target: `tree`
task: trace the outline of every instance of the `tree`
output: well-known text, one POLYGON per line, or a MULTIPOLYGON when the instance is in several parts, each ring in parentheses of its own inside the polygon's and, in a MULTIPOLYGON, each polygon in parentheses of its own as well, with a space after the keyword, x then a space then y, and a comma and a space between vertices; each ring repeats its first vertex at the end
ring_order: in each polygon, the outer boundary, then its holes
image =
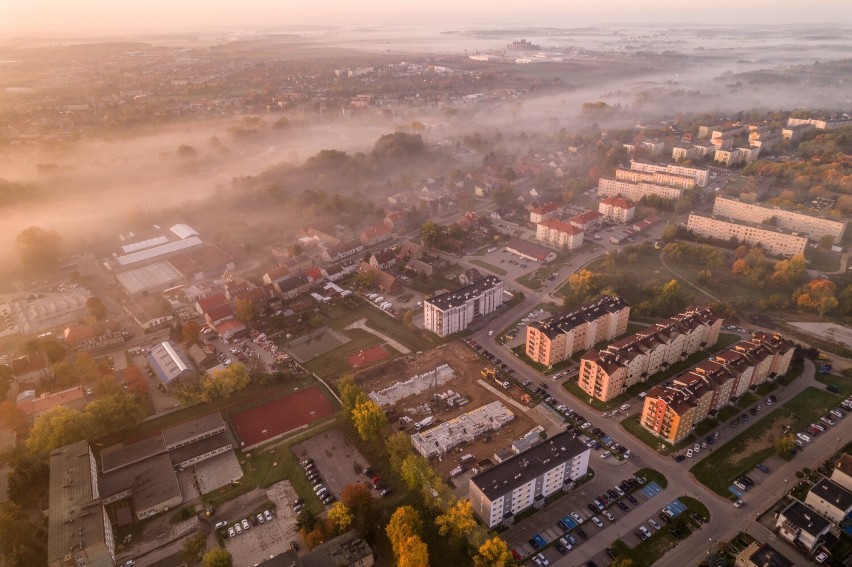
POLYGON ((176 154, 180 159, 191 160, 195 159, 197 156, 197 152, 194 147, 186 144, 182 144, 176 149, 176 154))
POLYGON ((374 513, 375 511, 375 499, 369 489, 364 485, 360 483, 356 483, 345 486, 341 495, 341 500, 349 509, 352 513, 353 517, 353 526, 360 534, 365 535, 375 523, 374 513))
POLYGON ((206 545, 207 534, 199 532, 194 535, 185 539, 183 545, 183 557, 186 562, 191 565, 199 562, 202 558, 206 545))
POLYGON ((792 451, 795 447, 795 438, 792 434, 780 436, 773 441, 773 451, 784 459, 789 459, 792 454, 792 451))
POLYGON ((338 389, 342 403, 342 408, 345 414, 351 418, 351 413, 355 406, 367 400, 367 395, 355 384, 354 379, 351 375, 347 375, 342 378, 338 384, 338 389))
POLYGON ((62 406, 58 406, 37 417, 34 422, 30 435, 26 442, 27 447, 35 454, 46 454, 57 448, 85 439, 88 432, 88 421, 86 417, 81 411, 62 406))
POLYGON ((615 563, 612 563, 610 567, 635 567, 635 563, 633 559, 626 556, 621 555, 616 558, 615 563))
POLYGON ((5 400, 0 403, 0 426, 10 429, 17 432, 21 432, 25 428, 27 421, 27 416, 18 406, 15 402, 9 400, 5 400))
POLYGON ((677 226, 672 224, 667 224, 664 229, 661 238, 665 242, 673 242, 677 237, 677 226))
POLYGON ((182 336, 183 342, 187 345, 191 345, 196 344, 200 336, 201 328, 197 322, 193 321, 189 321, 183 325, 182 332, 182 336))
POLYGON ((397 555, 397 567, 429 567, 429 558, 427 545, 423 541, 419 535, 412 535, 404 540, 400 545, 397 555))
POLYGON ((46 551, 38 536, 39 531, 29 518, 25 511, 13 502, 4 501, 0 503, 0 554, 4 558, 6 567, 27 567, 46 564, 46 551))
POLYGON ((86 307, 90 314, 94 316, 97 320, 101 320, 105 319, 107 312, 107 307, 100 298, 93 296, 88 298, 86 302, 86 307))
POLYGON ((388 455, 389 461, 395 471, 399 474, 403 462, 408 456, 412 454, 412 446, 410 436, 404 432, 399 431, 386 438, 385 443, 385 450, 388 455))
POLYGON ((250 384, 250 378, 245 366, 241 364, 234 364, 226 368, 217 370, 206 375, 202 382, 203 398, 208 401, 221 397, 228 398, 235 392, 245 389, 250 384))
POLYGON ((331 507, 328 512, 327 516, 338 533, 342 533, 346 531, 353 522, 353 514, 346 504, 341 501, 336 501, 331 507))
POLYGON ((366 400, 356 405, 352 410, 352 421, 361 438, 366 441, 371 441, 378 440, 387 423, 387 417, 379 404, 372 400, 366 400))
POLYGON ((424 246, 428 249, 439 247, 443 241, 444 235, 443 227, 432 221, 425 221, 421 227, 421 240, 424 246))
POLYGON ((408 327, 412 326, 413 319, 415 314, 413 310, 409 309, 404 312, 403 317, 403 321, 405 322, 408 327))
POLYGON ((774 271, 770 278, 776 285, 789 286, 798 283, 806 271, 806 262, 803 254, 797 254, 788 259, 777 261, 774 267, 774 271))
POLYGON ((411 537, 422 533, 423 525, 420 515, 412 506, 403 506, 397 508, 392 515, 385 529, 387 535, 396 556, 399 557, 399 552, 406 540, 411 537))
POLYGON ((449 507, 445 513, 436 517, 435 523, 439 530, 440 535, 445 536, 449 535, 459 538, 464 538, 477 526, 474 516, 471 501, 458 499, 454 504, 449 507))
POLYGON ((203 557, 202 562, 203 567, 233 567, 233 559, 231 553, 225 549, 220 547, 218 547, 206 553, 203 557))
POLYGON ((85 407, 84 414, 87 420, 87 436, 93 438, 99 438, 125 429, 132 428, 140 422, 143 416, 143 411, 133 398, 122 392, 97 399, 85 407))
POLYGON ((594 281, 594 274, 590 271, 586 269, 581 270, 569 276, 567 281, 569 286, 573 303, 582 303, 588 301, 591 297, 594 281))
POLYGON ((61 253, 61 239, 57 232, 34 226, 30 226, 17 235, 15 244, 18 253, 24 266, 35 273, 45 273, 55 271, 58 265, 61 253))
POLYGON ((836 288, 836 284, 830 280, 826 279, 817 279, 809 282, 807 285, 793 293, 793 298, 799 307, 809 309, 817 312, 821 318, 825 313, 836 308, 839 304, 838 300, 835 296, 836 288))
POLYGON ((235 313, 238 319, 244 323, 249 323, 255 318, 255 311, 253 303, 249 298, 241 298, 236 300, 235 313))
POLYGON ((737 258, 733 263, 731 269, 732 273, 737 274, 742 274, 746 273, 748 269, 748 265, 745 259, 741 258, 737 258))
POLYGON ((514 559, 505 541, 497 535, 485 541, 479 548, 477 554, 474 558, 474 567, 504 567, 514 564, 514 559))

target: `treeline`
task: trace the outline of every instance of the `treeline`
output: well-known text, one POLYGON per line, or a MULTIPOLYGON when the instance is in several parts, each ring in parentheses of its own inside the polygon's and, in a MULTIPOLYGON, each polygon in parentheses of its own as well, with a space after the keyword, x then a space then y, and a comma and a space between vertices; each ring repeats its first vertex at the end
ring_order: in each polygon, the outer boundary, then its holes
POLYGON ((22 202, 35 199, 39 196, 39 192, 36 186, 26 183, 12 182, 0 177, 0 207, 12 205, 22 202))

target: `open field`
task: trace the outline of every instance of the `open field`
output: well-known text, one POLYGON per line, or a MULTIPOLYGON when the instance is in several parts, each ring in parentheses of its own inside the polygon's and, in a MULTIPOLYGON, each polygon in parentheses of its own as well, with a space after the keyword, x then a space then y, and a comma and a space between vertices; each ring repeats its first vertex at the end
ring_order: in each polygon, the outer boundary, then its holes
POLYGON ((231 416, 230 417, 234 432, 240 440, 240 446, 248 448, 292 431, 333 414, 334 408, 320 387, 314 387, 231 416))
POLYGON ((337 330, 326 328, 322 328, 307 335, 289 343, 287 350, 298 362, 304 363, 335 349, 349 342, 351 340, 337 330))
POLYGON ((505 276, 508 272, 504 269, 479 259, 470 259, 469 262, 476 265, 481 267, 497 275, 501 276, 505 276))

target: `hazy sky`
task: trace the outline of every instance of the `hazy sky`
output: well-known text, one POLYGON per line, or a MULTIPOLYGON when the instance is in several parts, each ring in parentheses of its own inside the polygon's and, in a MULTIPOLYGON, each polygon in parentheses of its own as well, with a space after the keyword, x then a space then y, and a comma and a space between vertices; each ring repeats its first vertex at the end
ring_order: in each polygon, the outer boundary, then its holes
POLYGON ((5 37, 34 33, 78 32, 119 33, 136 31, 225 29, 234 30, 264 26, 418 23, 438 24, 449 29, 478 24, 577 26, 592 23, 627 23, 631 21, 646 23, 693 23, 702 25, 747 23, 789 24, 808 23, 852 24, 852 0, 715 0, 708 2, 685 2, 681 0, 536 0, 529 2, 514 0, 155 0, 0 0, 0 36, 5 37))

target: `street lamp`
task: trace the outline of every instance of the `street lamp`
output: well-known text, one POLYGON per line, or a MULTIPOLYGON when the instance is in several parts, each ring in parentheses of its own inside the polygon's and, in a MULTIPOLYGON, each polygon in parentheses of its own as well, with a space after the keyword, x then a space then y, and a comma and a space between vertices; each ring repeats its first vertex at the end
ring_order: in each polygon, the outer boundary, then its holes
POLYGON ((788 479, 785 478, 784 480, 785 484, 785 488, 784 495, 786 496, 788 493, 788 479))

